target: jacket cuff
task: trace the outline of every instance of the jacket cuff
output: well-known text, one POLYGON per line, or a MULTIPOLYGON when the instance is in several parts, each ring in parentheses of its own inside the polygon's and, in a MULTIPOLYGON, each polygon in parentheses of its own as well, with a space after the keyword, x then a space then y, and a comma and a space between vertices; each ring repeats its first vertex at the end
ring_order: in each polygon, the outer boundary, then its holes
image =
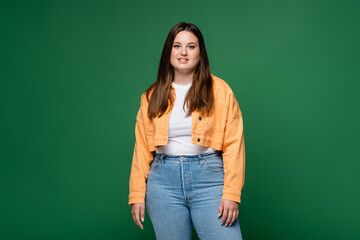
POLYGON ((237 202, 238 204, 241 203, 241 194, 239 195, 240 194, 228 193, 223 193, 222 200, 231 200, 237 202))
POLYGON ((133 198, 129 198, 128 205, 130 205, 134 203, 145 203, 145 199, 141 197, 131 197, 133 198))

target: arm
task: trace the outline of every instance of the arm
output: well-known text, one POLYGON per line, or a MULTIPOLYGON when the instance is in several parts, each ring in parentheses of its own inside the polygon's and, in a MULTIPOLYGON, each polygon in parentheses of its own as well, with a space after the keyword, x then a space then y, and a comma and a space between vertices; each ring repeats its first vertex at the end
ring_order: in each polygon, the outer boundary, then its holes
POLYGON ((245 150, 243 128, 242 114, 234 95, 231 91, 228 97, 228 103, 227 120, 224 135, 223 156, 224 170, 225 174, 222 200, 220 204, 218 217, 222 216, 221 223, 226 225, 224 226, 231 226, 238 216, 239 211, 237 206, 240 202, 242 188, 244 184, 245 158, 245 150))
POLYGON ((134 148, 129 185, 129 200, 128 204, 132 206, 131 215, 132 213, 133 221, 143 230, 143 226, 140 220, 144 223, 145 211, 145 204, 146 182, 150 168, 150 163, 153 159, 153 155, 148 149, 146 138, 146 130, 144 122, 147 121, 151 121, 147 117, 147 107, 144 106, 143 101, 144 93, 141 98, 141 104, 136 117, 135 134, 136 139, 134 148))
POLYGON ((224 136, 223 155, 224 169, 225 175, 224 180, 223 195, 222 199, 225 200, 225 199, 234 201, 240 204, 241 200, 241 191, 243 187, 244 183, 245 169, 245 148, 243 128, 243 121, 242 114, 237 101, 233 93, 231 91, 229 94, 229 102, 227 115, 227 119, 224 136))
POLYGON ((141 98, 141 105, 137 114, 136 120, 135 131, 135 135, 136 139, 133 154, 130 178, 129 181, 129 200, 128 204, 130 205, 134 203, 145 203, 146 182, 150 168, 150 164, 153 159, 153 155, 148 149, 146 138, 146 131, 144 121, 152 121, 147 118, 147 106, 143 104, 144 93, 141 98))

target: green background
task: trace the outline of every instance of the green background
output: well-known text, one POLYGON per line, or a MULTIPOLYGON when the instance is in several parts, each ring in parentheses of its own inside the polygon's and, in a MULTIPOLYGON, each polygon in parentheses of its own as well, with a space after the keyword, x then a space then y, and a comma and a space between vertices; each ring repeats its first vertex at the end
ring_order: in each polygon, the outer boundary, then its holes
POLYGON ((146 214, 143 231, 133 223, 128 202, 128 182, 135 138, 134 127, 141 94, 155 81, 160 56, 165 39, 172 26, 181 21, 193 22, 203 32, 213 74, 225 80, 233 90, 243 113, 246 151, 246 172, 239 217, 243 236, 245 240, 279 239, 360 239, 360 173, 359 134, 360 110, 359 106, 360 68, 360 1, 281 0, 223 1, 100 1, 1 1, 0 6, 0 160, 0 239, 106 239, 156 239, 150 219, 146 214))

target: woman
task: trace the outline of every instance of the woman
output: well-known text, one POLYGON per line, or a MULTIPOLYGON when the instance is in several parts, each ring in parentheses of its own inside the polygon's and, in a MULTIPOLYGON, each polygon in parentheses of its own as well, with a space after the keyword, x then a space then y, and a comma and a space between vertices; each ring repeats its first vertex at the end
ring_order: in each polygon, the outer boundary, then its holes
POLYGON ((170 31, 165 42, 159 66, 157 80, 141 95, 141 105, 138 112, 135 130, 136 139, 129 183, 130 188, 129 203, 132 207, 132 214, 134 222, 143 229, 145 205, 155 230, 157 239, 191 239, 193 224, 200 239, 242 239, 238 218, 238 206, 244 181, 245 155, 242 114, 233 92, 226 82, 210 73, 209 63, 202 34, 196 26, 189 23, 181 22, 174 26, 170 31))

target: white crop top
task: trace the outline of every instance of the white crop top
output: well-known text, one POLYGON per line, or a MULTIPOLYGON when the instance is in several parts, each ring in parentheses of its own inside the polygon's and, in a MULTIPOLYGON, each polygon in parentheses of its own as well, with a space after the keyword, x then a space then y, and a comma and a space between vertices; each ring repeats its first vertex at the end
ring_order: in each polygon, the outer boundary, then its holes
POLYGON ((171 83, 175 89, 175 100, 173 108, 170 117, 169 121, 168 134, 168 141, 167 145, 159 146, 155 153, 164 153, 174 155, 194 155, 204 153, 213 152, 217 151, 215 149, 208 147, 192 144, 191 138, 192 128, 192 114, 188 117, 184 117, 187 112, 187 106, 185 105, 186 113, 183 108, 185 97, 187 92, 191 86, 191 84, 185 85, 180 85, 173 82, 171 83))

